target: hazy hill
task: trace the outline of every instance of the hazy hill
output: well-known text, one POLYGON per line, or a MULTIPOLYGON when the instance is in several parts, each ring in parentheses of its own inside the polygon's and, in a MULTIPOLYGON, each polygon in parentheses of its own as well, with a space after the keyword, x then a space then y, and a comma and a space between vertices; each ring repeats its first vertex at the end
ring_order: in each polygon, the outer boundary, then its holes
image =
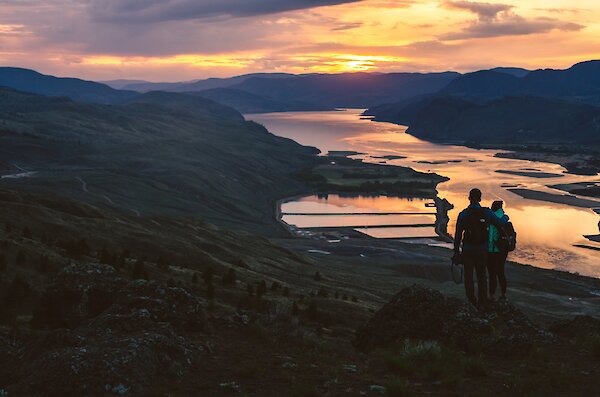
POLYGON ((128 214, 164 214, 199 217, 214 223, 261 231, 275 231, 272 198, 296 193, 301 185, 290 178, 290 174, 309 165, 313 160, 314 149, 304 147, 290 140, 274 136, 258 124, 244 121, 236 110, 230 109, 227 118, 202 108, 224 110, 223 106, 205 99, 169 93, 169 106, 157 105, 164 93, 152 93, 124 106, 111 106, 77 103, 64 98, 54 98, 0 89, 0 159, 17 171, 17 167, 38 173, 30 178, 4 180, 2 185, 45 191, 117 209, 128 214), (173 96, 183 105, 174 111, 173 96), (193 100, 192 112, 182 111, 193 100))
POLYGON ((332 108, 294 100, 293 98, 286 100, 278 100, 271 98, 236 89, 226 88, 215 88, 197 92, 189 92, 186 94, 207 98, 231 107, 243 113, 258 113, 273 112, 296 111, 308 111, 331 110, 332 108))
POLYGON ((481 143, 491 144, 499 143, 600 143, 600 107, 573 102, 536 97, 506 97, 482 104, 456 97, 441 96, 423 99, 419 101, 381 106, 370 109, 367 114, 375 116, 376 120, 393 122, 410 126, 409 132, 418 137, 436 142, 481 143))
POLYGON ((587 61, 575 65, 565 70, 548 69, 532 71, 522 76, 511 73, 507 74, 496 70, 482 71, 466 74, 456 79, 441 91, 442 94, 463 96, 484 99, 492 99, 509 95, 524 95, 554 97, 592 103, 600 103, 600 61, 587 61))
POLYGON ((327 107, 366 107, 425 94, 437 92, 457 77, 458 73, 450 72, 425 74, 415 73, 394 73, 386 74, 352 73, 332 75, 327 74, 296 76, 283 79, 270 79, 255 77, 231 87, 260 95, 268 96, 280 100, 286 100, 290 98, 301 101, 327 107))
POLYGON ((156 91, 152 91, 132 98, 125 103, 130 104, 141 104, 159 106, 161 110, 168 109, 174 112, 180 112, 186 114, 194 114, 198 116, 207 117, 220 118, 237 121, 244 121, 243 117, 239 112, 232 108, 204 97, 175 93, 156 91))
POLYGON ((99 83, 107 85, 115 89, 124 89, 126 86, 134 84, 146 84, 151 82, 149 82, 144 80, 130 79, 115 79, 117 80, 98 81, 99 83))
POLYGON ((130 84, 123 87, 123 88, 140 92, 145 92, 158 90, 165 91, 179 92, 200 91, 216 88, 222 88, 229 87, 242 82, 250 78, 257 77, 262 77, 272 79, 283 78, 293 76, 292 74, 280 73, 255 73, 225 78, 211 78, 184 82, 162 83, 153 83, 147 82, 130 84))
POLYGON ((119 103, 138 94, 131 91, 123 91, 114 89, 104 84, 73 78, 61 78, 42 74, 32 70, 19 68, 7 67, 0 67, 0 86, 7 87, 22 91, 51 96, 65 96, 77 101, 110 104, 119 103))
POLYGON ((517 77, 523 77, 530 73, 532 71, 523 68, 513 67, 498 67, 490 69, 491 71, 496 72, 508 74, 517 77))

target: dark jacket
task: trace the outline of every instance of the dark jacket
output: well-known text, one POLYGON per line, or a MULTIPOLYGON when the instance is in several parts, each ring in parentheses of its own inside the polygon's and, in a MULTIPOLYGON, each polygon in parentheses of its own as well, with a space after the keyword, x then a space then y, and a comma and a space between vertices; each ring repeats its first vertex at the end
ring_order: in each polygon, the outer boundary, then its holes
POLYGON ((481 207, 479 203, 471 203, 467 208, 460 213, 457 220, 455 237, 454 238, 454 250, 458 253, 462 244, 462 252, 473 252, 477 251, 488 252, 488 238, 482 244, 474 245, 463 241, 463 236, 465 229, 464 220, 467 215, 469 210, 482 208, 487 225, 493 225, 497 227, 502 227, 510 220, 506 214, 499 218, 491 209, 481 207))

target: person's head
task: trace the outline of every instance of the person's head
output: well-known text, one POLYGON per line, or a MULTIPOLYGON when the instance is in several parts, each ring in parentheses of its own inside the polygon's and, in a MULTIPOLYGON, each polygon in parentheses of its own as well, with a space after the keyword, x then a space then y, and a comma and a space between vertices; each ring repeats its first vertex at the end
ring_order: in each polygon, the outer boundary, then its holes
POLYGON ((493 202, 491 206, 491 210, 495 212, 496 211, 497 211, 503 207, 503 201, 499 200, 497 200, 493 202))
POLYGON ((473 203, 478 203, 481 201, 482 195, 481 191, 479 189, 475 188, 471 190, 469 194, 469 200, 473 203))

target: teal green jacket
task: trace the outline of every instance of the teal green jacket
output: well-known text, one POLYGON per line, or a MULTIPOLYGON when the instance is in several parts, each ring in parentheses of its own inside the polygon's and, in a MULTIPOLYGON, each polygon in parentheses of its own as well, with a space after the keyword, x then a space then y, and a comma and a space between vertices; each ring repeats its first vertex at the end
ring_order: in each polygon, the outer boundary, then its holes
MULTIPOLYGON (((490 223, 489 229, 488 252, 492 253, 496 253, 501 252, 496 245, 499 239, 500 235, 498 230, 496 226, 490 223)), ((503 218, 505 215, 503 209, 499 209, 493 213, 499 218, 503 218)))

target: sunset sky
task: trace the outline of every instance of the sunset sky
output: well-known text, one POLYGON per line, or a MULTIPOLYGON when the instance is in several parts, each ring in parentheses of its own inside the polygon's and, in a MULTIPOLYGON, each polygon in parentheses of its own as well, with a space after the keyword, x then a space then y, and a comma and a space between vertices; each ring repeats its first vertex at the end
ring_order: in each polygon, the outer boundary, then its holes
POLYGON ((154 81, 180 81, 214 76, 221 77, 253 72, 329 73, 355 71, 468 71, 496 66, 545 67, 563 68, 580 61, 600 58, 600 1, 594 0, 504 0, 494 3, 472 1, 380 0, 345 1, 339 0, 0 0, 0 65, 32 68, 44 73, 98 80, 124 78, 144 79, 154 81))

